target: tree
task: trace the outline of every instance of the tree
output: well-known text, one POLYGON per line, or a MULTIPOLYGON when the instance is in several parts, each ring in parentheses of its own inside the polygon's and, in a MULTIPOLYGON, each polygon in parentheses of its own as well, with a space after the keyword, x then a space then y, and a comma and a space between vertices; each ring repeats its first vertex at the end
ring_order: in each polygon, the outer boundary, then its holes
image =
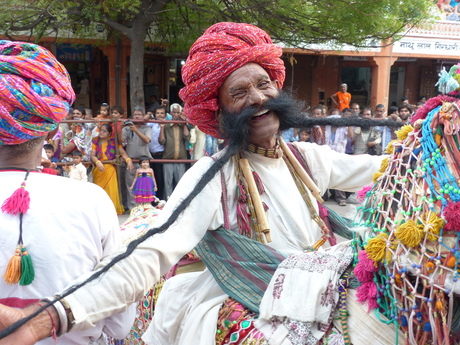
POLYGON ((359 47, 367 46, 370 39, 379 43, 385 40, 398 39, 398 34, 411 27, 426 22, 429 17, 433 2, 426 0, 238 0, 11 0, 0 9, 0 33, 14 39, 15 35, 27 33, 33 39, 37 41, 43 36, 58 36, 62 31, 70 30, 78 37, 91 37, 96 22, 109 28, 109 36, 113 39, 116 33, 127 37, 131 41, 130 72, 130 97, 131 105, 144 104, 143 80, 144 44, 147 39, 168 43, 169 52, 186 52, 193 41, 210 25, 219 21, 231 21, 252 23, 266 30, 275 40, 291 46, 307 49, 309 44, 329 42, 336 45, 347 44, 359 47))

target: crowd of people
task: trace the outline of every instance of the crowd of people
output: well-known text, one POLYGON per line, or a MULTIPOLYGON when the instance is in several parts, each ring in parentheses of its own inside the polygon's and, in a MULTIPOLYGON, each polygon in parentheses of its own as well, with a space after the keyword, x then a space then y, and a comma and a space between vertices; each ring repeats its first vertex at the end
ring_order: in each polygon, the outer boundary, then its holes
MULTIPOLYGON (((186 171, 192 165, 186 160, 197 160, 204 156, 210 156, 223 147, 223 140, 219 140, 203 132, 197 127, 188 123, 180 104, 175 103, 168 106, 168 101, 164 99, 159 103, 153 94, 149 102, 145 107, 135 106, 130 120, 123 119, 126 111, 120 106, 111 107, 104 102, 101 106, 98 115, 93 119, 91 110, 78 107, 70 110, 67 120, 94 120, 87 123, 61 123, 58 129, 49 135, 45 147, 47 157, 53 162, 72 161, 72 165, 63 167, 53 166, 54 170, 46 168, 45 172, 57 173, 79 180, 93 182, 102 187, 109 195, 114 204, 118 214, 122 214, 136 206, 141 199, 167 200, 186 171), (149 164, 152 187, 148 197, 137 195, 133 184, 141 168, 141 157, 149 160, 149 164), (117 165, 121 161, 120 177, 117 176, 117 165), (166 159, 170 162, 155 162, 159 159, 166 159), (83 162, 93 163, 85 168, 83 162)), ((354 127, 315 126, 311 128, 290 128, 281 133, 285 142, 307 142, 328 146, 335 151, 348 154, 359 154, 382 155, 391 140, 395 139, 395 129, 383 126, 367 127, 354 127)), ((369 107, 361 108, 360 104, 351 102, 352 96, 347 90, 347 84, 343 83, 337 93, 330 96, 336 108, 329 110, 324 104, 313 107, 305 116, 316 118, 357 118, 383 120, 389 119, 408 124, 413 113, 425 103, 426 99, 422 96, 415 106, 408 103, 407 99, 403 98, 399 106, 392 106, 386 111, 385 105, 379 104, 373 109, 369 107)), ((324 197, 327 199, 329 195, 341 206, 346 206, 349 194, 338 190, 329 190, 324 197)))
MULTIPOLYGON (((283 139, 287 142, 305 141, 319 145, 326 145, 335 151, 342 153, 358 155, 358 154, 381 155, 385 153, 385 150, 389 143, 396 138, 395 131, 397 129, 384 126, 358 127, 338 127, 327 125, 329 126, 315 126, 312 128, 292 128, 282 133, 283 139)), ((415 106, 408 103, 407 98, 403 98, 399 106, 390 106, 387 113, 385 105, 379 104, 373 109, 370 107, 363 107, 361 110, 361 105, 357 103, 351 103, 351 94, 347 92, 347 84, 342 84, 339 91, 330 97, 338 108, 330 110, 324 105, 320 105, 313 107, 307 115, 314 118, 353 118, 351 117, 366 119, 384 120, 388 119, 400 122, 404 124, 410 123, 410 119, 414 112, 422 106, 426 101, 425 97, 421 96, 415 106)), ((323 199, 328 199, 329 194, 340 206, 346 206, 349 194, 342 191, 334 190, 329 190, 323 199)))

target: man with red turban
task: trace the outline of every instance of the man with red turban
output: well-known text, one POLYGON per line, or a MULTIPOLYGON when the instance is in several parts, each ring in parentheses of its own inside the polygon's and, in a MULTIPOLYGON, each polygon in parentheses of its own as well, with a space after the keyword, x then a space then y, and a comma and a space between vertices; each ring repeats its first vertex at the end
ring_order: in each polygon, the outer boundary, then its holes
MULTIPOLYGON (((95 272, 94 279, 72 293, 60 292, 66 306, 64 331, 85 329, 98 320, 123 310, 129 304, 139 299, 173 265, 186 253, 195 248, 207 267, 204 271, 180 274, 165 282, 155 306, 155 315, 150 328, 142 339, 149 344, 315 344, 324 337, 341 344, 342 337, 332 324, 335 307, 339 297, 338 284, 339 279, 354 255, 347 244, 333 246, 337 241, 325 222, 324 210, 316 200, 327 188, 354 191, 371 182, 373 172, 378 170, 382 158, 339 154, 326 147, 307 143, 296 143, 290 148, 280 139, 279 132, 298 125, 304 117, 299 103, 281 90, 285 75, 281 48, 273 44, 267 33, 251 24, 219 23, 210 27, 192 46, 183 71, 184 89, 179 93, 185 104, 185 113, 189 121, 208 134, 228 140, 229 146, 213 157, 203 157, 184 175, 155 223, 160 225, 129 246, 127 252, 114 259, 109 257, 98 266, 105 273, 95 272)), ((369 344, 369 338, 351 338, 354 344, 369 344)), ((374 338, 376 344, 387 341, 374 338)))

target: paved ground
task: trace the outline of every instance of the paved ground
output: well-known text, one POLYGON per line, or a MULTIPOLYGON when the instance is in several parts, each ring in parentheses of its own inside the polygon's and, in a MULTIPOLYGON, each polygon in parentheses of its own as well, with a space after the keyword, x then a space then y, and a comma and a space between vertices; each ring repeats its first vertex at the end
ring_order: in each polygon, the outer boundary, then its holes
MULTIPOLYGON (((326 205, 340 215, 343 216, 353 219, 354 215, 356 211, 356 204, 349 203, 345 206, 339 206, 336 202, 332 201, 326 201, 325 204, 326 205)), ((125 213, 125 214, 118 216, 118 218, 121 225, 129 216, 129 213, 125 213)))

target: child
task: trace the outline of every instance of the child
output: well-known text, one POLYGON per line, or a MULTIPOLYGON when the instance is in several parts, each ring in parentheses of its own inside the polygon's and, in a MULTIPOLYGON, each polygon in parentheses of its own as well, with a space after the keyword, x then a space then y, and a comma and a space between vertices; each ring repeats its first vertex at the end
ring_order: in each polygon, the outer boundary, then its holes
POLYGON ((120 121, 112 123, 113 135, 117 135, 118 144, 119 143, 123 144, 122 131, 122 127, 123 121, 121 121, 124 115, 124 108, 118 105, 116 105, 112 107, 111 118, 115 120, 115 119, 120 120, 120 121))
POLYGON ((68 174, 68 177, 74 179, 87 182, 88 178, 87 177, 87 171, 84 165, 81 163, 82 159, 82 152, 78 150, 76 150, 72 152, 73 165, 69 167, 68 166, 64 167, 68 174))
POLYGON ((62 171, 55 163, 60 161, 55 157, 54 158, 55 151, 55 147, 51 144, 45 144, 43 147, 45 151, 47 157, 51 164, 49 168, 45 168, 44 167, 43 172, 48 173, 54 175, 62 175, 62 171))
POLYGON ((137 169, 136 173, 136 177, 133 182, 130 188, 133 192, 135 198, 135 202, 140 203, 150 203, 154 201, 156 192, 157 191, 156 182, 153 170, 150 167, 149 158, 146 156, 139 157, 139 161, 141 168, 137 169))
POLYGON ((303 142, 307 142, 309 139, 310 138, 311 130, 310 128, 303 128, 299 130, 298 134, 299 140, 297 141, 303 142))

